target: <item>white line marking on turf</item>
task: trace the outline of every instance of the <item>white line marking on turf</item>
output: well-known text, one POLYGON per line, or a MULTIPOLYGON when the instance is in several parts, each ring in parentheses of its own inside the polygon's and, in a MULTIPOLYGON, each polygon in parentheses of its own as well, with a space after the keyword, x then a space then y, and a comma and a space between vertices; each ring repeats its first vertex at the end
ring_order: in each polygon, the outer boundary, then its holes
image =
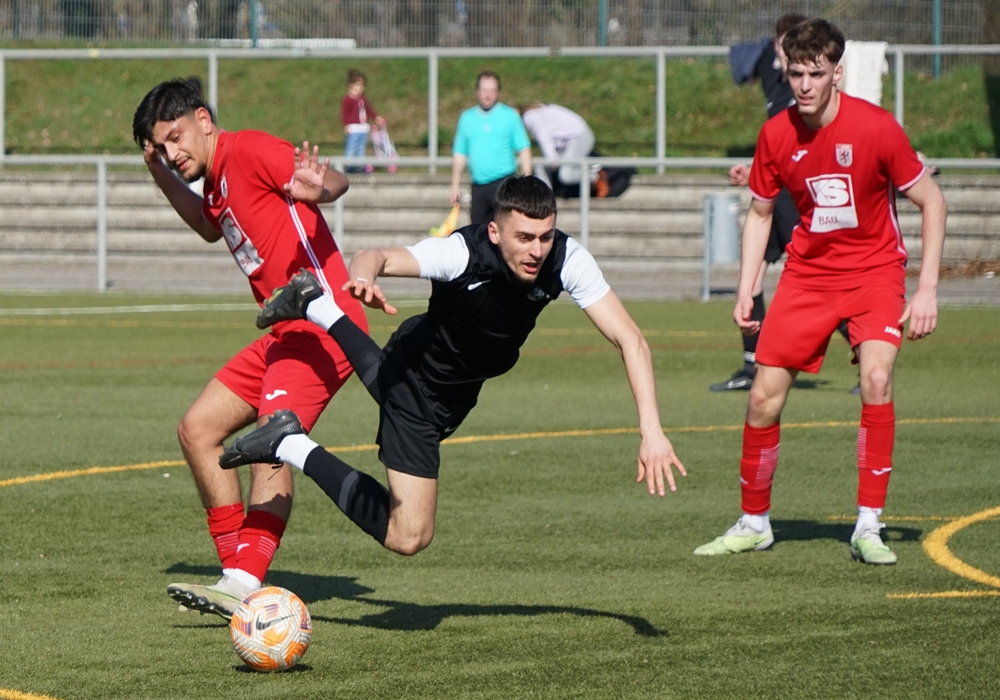
POLYGON ((211 303, 209 304, 180 304, 92 307, 71 307, 51 308, 47 307, 33 308, 0 308, 0 316, 53 316, 76 315, 92 315, 142 313, 186 312, 195 311, 256 311, 260 308, 257 304, 249 303, 211 303))

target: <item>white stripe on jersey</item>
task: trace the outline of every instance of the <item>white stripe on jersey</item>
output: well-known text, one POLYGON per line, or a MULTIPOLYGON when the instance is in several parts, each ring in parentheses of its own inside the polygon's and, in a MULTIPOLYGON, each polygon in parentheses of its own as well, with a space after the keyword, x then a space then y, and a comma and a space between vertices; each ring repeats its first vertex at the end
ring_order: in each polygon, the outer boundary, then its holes
POLYGON ((301 241, 313 266, 315 274, 324 290, 328 294, 333 295, 333 291, 328 282, 317 256, 310 243, 304 227, 295 208, 295 200, 290 197, 286 196, 286 200, 288 204, 292 220, 301 241))

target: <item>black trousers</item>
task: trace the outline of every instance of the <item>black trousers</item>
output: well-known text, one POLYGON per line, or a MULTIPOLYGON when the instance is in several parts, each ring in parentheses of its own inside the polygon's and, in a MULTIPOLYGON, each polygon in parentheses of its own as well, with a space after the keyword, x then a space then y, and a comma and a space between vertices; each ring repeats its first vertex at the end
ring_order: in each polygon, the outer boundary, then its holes
POLYGON ((471 211, 471 224, 490 223, 494 217, 494 197, 500 185, 506 177, 494 181, 481 185, 473 184, 471 191, 472 196, 471 211))

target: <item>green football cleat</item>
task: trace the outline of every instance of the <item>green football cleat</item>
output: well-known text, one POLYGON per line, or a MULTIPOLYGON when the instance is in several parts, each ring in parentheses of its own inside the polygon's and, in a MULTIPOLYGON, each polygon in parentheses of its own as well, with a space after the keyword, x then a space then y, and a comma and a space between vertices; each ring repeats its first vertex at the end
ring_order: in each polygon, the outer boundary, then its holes
POLYGON ((208 586, 193 584, 177 583, 168 585, 167 594, 182 606, 199 612, 216 614, 229 621, 233 614, 242 602, 245 596, 240 596, 238 591, 229 592, 222 587, 224 579, 219 584, 208 586))
POLYGON ((850 541, 850 552, 853 560, 868 564, 877 565, 894 565, 897 561, 897 555, 884 544, 880 536, 879 531, 886 526, 880 523, 877 527, 871 527, 855 532, 850 541))
POLYGON ((302 319, 306 318, 306 309, 309 303, 317 298, 323 296, 324 291, 319 281, 313 273, 302 267, 289 281, 286 286, 275 289, 272 294, 264 303, 256 319, 257 328, 265 329, 280 321, 302 319))
POLYGON ((748 525, 741 517, 734 526, 729 529, 725 534, 708 543, 698 547, 694 550, 694 554, 710 556, 751 551, 758 551, 766 549, 772 545, 774 541, 772 530, 769 524, 765 531, 759 532, 748 525))

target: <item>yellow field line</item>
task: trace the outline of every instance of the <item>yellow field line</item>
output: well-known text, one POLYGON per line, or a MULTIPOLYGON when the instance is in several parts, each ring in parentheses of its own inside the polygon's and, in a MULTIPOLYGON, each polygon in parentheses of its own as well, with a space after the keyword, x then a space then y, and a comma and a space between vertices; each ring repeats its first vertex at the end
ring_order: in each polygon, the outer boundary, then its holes
MULTIPOLYGON (((531 432, 468 436, 452 438, 444 442, 442 446, 486 442, 608 435, 638 434, 638 428, 622 428, 531 432)), ((66 470, 0 480, 0 488, 30 483, 81 476, 178 466, 186 463, 178 460, 165 460, 126 465, 66 470)), ((939 418, 935 419, 902 419, 897 421, 897 425, 916 425, 970 423, 989 423, 1000 422, 1000 418, 939 418)), ((732 432, 742 430, 743 425, 712 425, 708 426, 681 426, 664 429, 669 434, 716 432, 732 432)), ((857 423, 846 421, 788 423, 781 426, 786 429, 801 429, 835 427, 854 427, 857 423)), ((341 453, 373 451, 379 447, 374 444, 327 447, 328 451, 341 453)))
POLYGON ((948 547, 948 543, 952 536, 960 530, 973 524, 1000 516, 1000 506, 978 512, 969 516, 959 518, 932 531, 923 542, 923 549, 934 562, 960 576, 995 588, 1000 588, 1000 578, 991 575, 967 564, 953 555, 948 547))
POLYGON ((23 693, 18 691, 0 688, 0 699, 5 700, 58 700, 50 696, 30 693, 23 693))
POLYGON ((926 599, 949 598, 964 598, 993 597, 1000 596, 1000 590, 987 590, 983 591, 948 591, 932 593, 916 593, 894 594, 887 594, 887 598, 894 599, 926 599))

